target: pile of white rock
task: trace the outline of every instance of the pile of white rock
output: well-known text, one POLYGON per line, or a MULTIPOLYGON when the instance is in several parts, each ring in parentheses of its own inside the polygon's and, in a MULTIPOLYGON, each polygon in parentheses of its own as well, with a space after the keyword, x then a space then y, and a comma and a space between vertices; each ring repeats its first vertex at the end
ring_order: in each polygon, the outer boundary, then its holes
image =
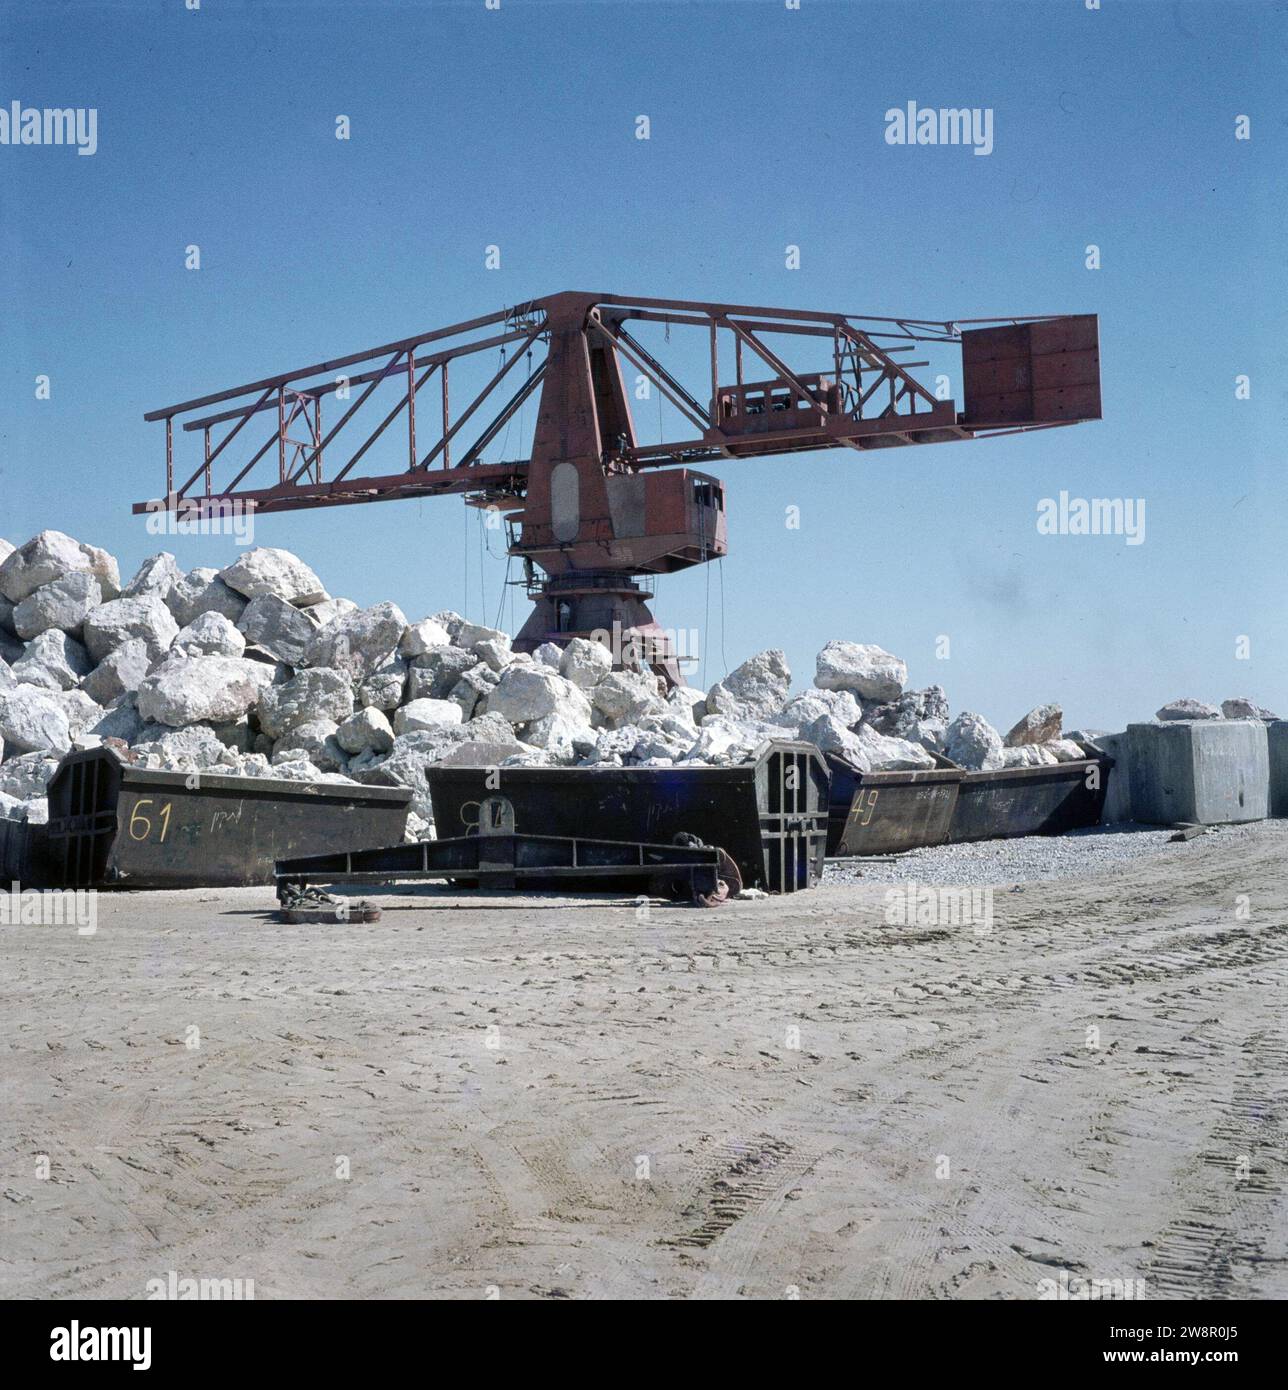
POLYGON ((906 691, 906 663, 875 646, 834 640, 819 653, 813 687, 797 694, 781 650, 756 654, 706 692, 671 688, 645 669, 613 669, 608 649, 584 638, 520 655, 507 635, 445 610, 413 623, 390 601, 362 609, 348 599, 330 597, 310 567, 284 549, 254 548, 225 568, 180 571, 170 553, 153 555, 123 587, 115 559, 58 531, 45 531, 17 549, 0 540, 0 817, 45 819, 45 789, 61 755, 104 744, 144 768, 298 780, 408 786, 413 792, 412 833, 429 834, 432 818, 424 769, 433 764, 477 766, 725 764, 740 761, 766 738, 806 739, 866 770, 932 767, 938 752, 971 769, 1038 764, 1083 756, 1077 744, 1060 738, 1061 711, 1053 705, 1033 710, 1004 740, 981 716, 966 711, 951 721, 943 688, 906 691))

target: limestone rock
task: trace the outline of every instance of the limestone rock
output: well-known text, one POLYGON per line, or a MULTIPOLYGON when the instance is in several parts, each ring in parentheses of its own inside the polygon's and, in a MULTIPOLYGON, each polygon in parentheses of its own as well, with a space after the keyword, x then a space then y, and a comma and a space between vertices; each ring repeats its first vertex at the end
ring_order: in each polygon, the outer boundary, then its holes
POLYGON ((600 642, 580 637, 571 639, 558 658, 557 664, 560 674, 586 692, 592 689, 612 670, 612 655, 608 648, 600 642))
POLYGON ((1055 754, 1046 748, 1032 744, 1022 744, 1003 747, 1003 768, 1030 767, 1056 764, 1059 760, 1055 754))
POLYGON ((132 578, 121 591, 120 597, 138 597, 151 592, 164 601, 181 576, 174 554, 162 551, 144 560, 132 578))
POLYGON ((81 680, 81 688, 101 705, 107 705, 129 691, 137 690, 154 662, 147 643, 135 637, 125 642, 110 652, 81 680))
POLYGON ((357 611, 358 605, 349 599, 340 597, 328 599, 308 607, 307 615, 319 629, 325 627, 340 618, 357 611))
POLYGON ((906 663, 877 646, 837 640, 829 642, 818 655, 814 685, 821 689, 847 690, 866 700, 881 702, 894 701, 900 696, 907 678, 906 663))
POLYGON ((590 706, 583 692, 570 681, 543 666, 529 666, 515 664, 505 670, 495 688, 487 695, 487 712, 499 714, 512 725, 528 724, 551 714, 559 714, 576 723, 590 724, 590 706))
POLYGON ((8 755, 38 752, 61 756, 71 749, 71 737, 68 716, 49 691, 26 684, 20 684, 11 688, 0 688, 0 734, 8 755))
POLYGON ((1246 698, 1238 697, 1222 702, 1221 710, 1226 719, 1250 719, 1271 722, 1277 721, 1279 716, 1246 698))
POLYGON ((563 649, 553 642, 544 642, 532 654, 536 664, 546 665, 566 675, 561 669, 563 649))
POLYGON ((442 610, 430 616, 430 620, 437 623, 448 635, 448 641, 456 645, 458 635, 465 622, 464 618, 453 610, 442 610))
POLYGON ((870 706, 865 709, 865 721, 878 733, 916 743, 929 750, 942 751, 951 713, 943 687, 935 685, 919 691, 906 691, 894 702, 870 706))
POLYGON ((474 644, 473 651, 492 671, 500 673, 516 658, 511 652, 508 639, 503 643, 490 638, 474 644))
POLYGON ((272 764, 305 759, 324 772, 339 770, 347 760, 345 752, 336 737, 338 727, 335 721, 328 719, 312 719, 295 726, 275 744, 271 759, 272 764))
POLYGON ((135 638, 143 639, 154 661, 167 652, 179 631, 174 618, 164 602, 153 593, 136 597, 119 599, 102 604, 87 616, 84 623, 84 642, 96 663, 125 641, 135 638))
POLYGON ((381 666, 396 648, 407 626, 405 617, 396 604, 384 602, 342 616, 317 633, 310 644, 305 660, 306 666, 335 668, 347 672, 354 681, 361 681, 381 666))
POLYGON ((28 640, 48 630, 55 629, 74 635, 80 632, 86 616, 104 600, 98 579, 86 571, 74 571, 42 586, 16 605, 13 614, 13 625, 18 636, 28 640))
POLYGON ((1043 750, 1053 755, 1056 761, 1061 762, 1075 761, 1084 759, 1086 755, 1079 745, 1071 740, 1065 739, 1054 739, 1039 745, 1043 750))
POLYGON ((1031 710, 1019 720, 1006 736, 1004 741, 1007 747, 1042 744, 1059 738, 1062 724, 1062 708, 1057 704, 1045 704, 1031 710))
POLYGON ((1222 711, 1215 706, 1187 698, 1182 698, 1167 703, 1156 712, 1155 718, 1161 721, 1195 720, 1206 719, 1219 719, 1223 717, 1222 711))
POLYGON ((173 650, 188 656, 213 655, 241 657, 245 649, 246 641, 242 633, 228 618, 216 612, 209 611, 202 614, 178 633, 174 640, 173 650))
POLYGON ((511 644, 511 637, 502 631, 479 624, 462 622, 452 639, 456 645, 474 650, 480 642, 496 642, 508 648, 511 644))
POLYGON ((139 686, 137 706, 141 719, 173 727, 199 722, 224 723, 238 719, 263 696, 271 681, 271 670, 260 663, 240 658, 217 656, 187 657, 175 655, 154 669, 139 686))
POLYGON ((0 792, 25 802, 44 795, 48 785, 59 765, 58 760, 43 751, 35 751, 17 756, 12 756, 0 766, 0 792))
POLYGON ((56 702, 67 717, 71 737, 74 741, 89 727, 96 724, 104 714, 102 707, 80 688, 50 692, 50 698, 56 702))
POLYGON ((780 710, 790 691, 791 675, 784 653, 777 649, 768 649, 748 659, 722 680, 715 683, 706 695, 706 707, 709 715, 725 714, 735 718, 770 718, 780 710))
POLYGON ((323 602, 329 597, 315 573, 301 560, 289 551, 270 547, 256 547, 243 554, 233 563, 220 572, 219 577, 229 588, 250 600, 263 595, 274 595, 291 605, 304 606, 323 602))
POLYGON ((119 591, 119 573, 114 559, 104 551, 80 543, 64 533, 54 530, 45 530, 6 557, 0 565, 0 593, 16 605, 40 588, 74 572, 87 572, 98 579, 105 596, 114 598, 119 591))
POLYGON ((850 691, 811 689, 791 698, 772 719, 787 730, 796 730, 796 737, 805 737, 801 731, 821 717, 829 716, 844 728, 853 728, 859 724, 864 712, 859 700, 850 691))
POLYGON ((393 655, 380 665, 361 683, 358 697, 363 705, 371 705, 384 710, 392 710, 402 703, 406 693, 408 668, 407 660, 399 656, 393 655))
POLYGON ((983 717, 972 712, 961 712, 949 727, 945 739, 945 755, 960 766, 972 770, 987 770, 1001 767, 1003 763, 1001 736, 983 717))
POLYGON ((12 674, 19 681, 53 690, 66 690, 75 688, 93 667, 94 663, 83 645, 62 631, 51 629, 40 634, 28 643, 23 655, 12 667, 12 674))
POLYGON ((246 641, 254 643, 277 659, 294 667, 302 665, 312 641, 320 629, 312 616, 312 610, 297 608, 276 593, 263 593, 251 599, 244 610, 237 626, 246 641))
POLYGON ((589 725, 560 714, 550 714, 524 725, 518 732, 523 741, 552 755, 556 763, 569 764, 594 752, 598 735, 589 725))
POLYGON ((500 681, 499 675, 483 662, 479 662, 461 675, 446 697, 461 707, 463 720, 472 720, 485 704, 488 697, 500 681))
POLYGON ((336 738, 342 749, 353 756, 367 751, 386 752, 393 748, 394 732, 384 712, 379 708, 367 706, 358 710, 341 724, 336 731, 336 738))
POLYGON ((427 618, 406 628, 398 644, 398 654, 408 659, 420 656, 435 648, 450 645, 450 637, 446 629, 433 619, 427 618))
POLYGON ((180 627, 186 626, 206 612, 218 612, 235 624, 239 622, 247 604, 246 598, 227 587, 212 569, 199 568, 191 571, 176 582, 164 595, 164 601, 180 627))
POLYGON ((615 724, 638 723, 643 716, 655 710, 664 703, 659 694, 657 679, 651 674, 622 670, 610 672, 598 682, 590 693, 591 703, 605 718, 615 724))
POLYGON ((411 699, 428 698, 447 698, 455 685, 465 673, 479 663, 473 652, 453 645, 440 645, 429 648, 413 659, 409 674, 408 694, 411 699))
POLYGON ((396 735, 412 732, 459 725, 463 722, 461 706, 453 700, 419 699, 397 710, 394 719, 394 730, 396 735))
POLYGON ((271 686, 262 692, 258 706, 258 719, 263 732, 278 740, 295 727, 311 719, 326 718, 338 723, 348 718, 354 707, 352 684, 345 671, 329 667, 320 667, 302 671, 283 684, 271 686))

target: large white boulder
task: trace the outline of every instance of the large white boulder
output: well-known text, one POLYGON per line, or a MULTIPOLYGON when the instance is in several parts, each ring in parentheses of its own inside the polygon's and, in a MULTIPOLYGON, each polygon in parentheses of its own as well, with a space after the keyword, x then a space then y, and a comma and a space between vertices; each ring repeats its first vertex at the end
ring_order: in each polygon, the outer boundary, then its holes
POLYGON ((418 699, 397 710, 394 719, 393 726, 396 735, 423 730, 430 730, 459 725, 463 722, 461 706, 453 700, 418 699))
POLYGON ((67 690, 76 687, 95 665, 84 646, 64 632, 50 628, 27 643, 23 656, 12 666, 12 674, 19 681, 54 690, 67 690))
POLYGON ((358 710, 338 726, 336 733, 337 742, 348 754, 357 755, 369 750, 378 753, 389 751, 393 746, 394 732, 384 711, 375 707, 367 706, 358 710))
POLYGON ((1222 701, 1221 708, 1223 716, 1227 719, 1252 719, 1267 722, 1278 722, 1279 716, 1245 697, 1237 697, 1222 701))
POLYGON ((154 669, 139 686, 137 708, 142 719, 173 727, 199 722, 227 723, 238 719, 265 694, 272 682, 272 668, 263 663, 241 658, 218 656, 185 657, 176 654, 154 669))
POLYGON ((402 703, 406 694, 408 666, 406 659, 393 653, 361 682, 359 693, 360 703, 386 710, 393 710, 402 703))
POLYGON ((496 642, 508 648, 511 644, 511 637, 501 630, 470 622, 462 622, 452 639, 456 645, 475 650, 480 642, 496 642))
POLYGON ((844 728, 851 728, 858 725, 863 715, 863 709, 858 699, 850 691, 811 689, 792 697, 773 718, 774 722, 796 732, 797 737, 805 736, 799 732, 822 717, 829 716, 844 728))
POLYGON ((980 715, 967 711, 962 713, 949 725, 945 739, 944 754, 963 768, 974 770, 989 770, 1003 766, 1003 744, 1000 734, 980 715))
POLYGON ((249 599, 268 594, 274 595, 290 604, 304 606, 324 601, 329 597, 319 579, 309 566, 288 550, 269 547, 257 547, 246 552, 219 573, 219 577, 231 589, 249 599))
POLYGON ((901 693, 907 678, 907 668, 904 662, 878 646, 835 640, 827 644, 818 655, 814 685, 821 689, 847 690, 866 700, 882 702, 896 700, 901 693))
POLYGON ((707 715, 728 715, 735 718, 770 718, 781 709, 790 692, 791 674, 784 653, 777 649, 769 649, 753 656, 711 687, 706 697, 707 715))
POLYGON ((144 560, 134 575, 121 591, 120 597, 137 597, 147 593, 153 593, 164 600, 170 591, 181 577, 174 554, 162 551, 144 560))
POLYGON ((105 597, 115 598, 119 591, 119 572, 115 560, 104 551, 78 542, 64 533, 54 530, 45 530, 8 555, 0 565, 0 593, 16 605, 40 588, 74 572, 86 572, 98 579, 105 597))
MULTIPOLYGON (((485 707, 488 697, 500 681, 500 675, 484 662, 480 661, 461 675, 449 692, 447 698, 460 706, 464 720, 470 720, 485 707)), ((477 653, 470 652, 471 657, 477 653)))
POLYGON ((100 661, 111 651, 126 641, 135 638, 143 640, 154 660, 167 652, 180 629, 165 602, 154 594, 145 594, 140 596, 107 602, 92 611, 85 620, 83 629, 85 645, 96 662, 100 661))
POLYGON ((1168 702, 1156 712, 1155 718, 1160 721, 1203 720, 1224 718, 1220 708, 1189 698, 1181 698, 1168 702))
POLYGON ((107 705, 129 691, 137 690, 153 664, 153 659, 146 643, 141 639, 134 638, 124 642, 112 651, 81 680, 81 688, 101 705, 107 705))
POLYGON ((514 664, 507 668, 487 697, 487 712, 499 714, 512 725, 528 724, 549 715, 558 714, 577 724, 590 724, 591 709, 584 693, 570 681, 544 666, 514 664))
POLYGON ((240 657, 245 650, 246 640, 241 631, 225 616, 216 612, 210 611, 202 614, 178 633, 174 640, 173 650, 187 656, 214 655, 240 657))
POLYGON ((71 749, 71 735, 67 714, 50 692, 27 684, 21 684, 10 688, 0 688, 0 735, 8 754, 38 752, 61 756, 71 749))
POLYGON ((590 639, 577 637, 571 639, 558 658, 558 671, 566 678, 583 690, 591 690, 612 670, 612 654, 606 645, 590 639))
POLYGON ((312 610, 297 608, 276 593, 263 593, 250 600, 236 625, 246 641, 256 644, 279 660, 292 666, 302 666, 312 640, 320 629, 312 616, 312 610))
POLYGON ((420 656, 437 647, 450 645, 450 637, 446 629, 433 619, 428 618, 407 626, 398 644, 398 651, 401 656, 410 659, 420 656))
POLYGON ((87 571, 75 571, 66 574, 33 592, 15 606, 13 613, 13 626, 18 636, 28 640, 52 628, 74 635, 78 634, 87 615, 104 600, 99 580, 87 571))
POLYGON ((942 686, 932 686, 920 691, 906 691, 894 702, 869 706, 865 711, 865 722, 879 733, 917 743, 928 749, 942 750, 950 717, 948 702, 942 686))
POLYGON ((657 678, 651 674, 626 670, 616 670, 609 673, 598 682, 590 693, 591 705, 606 719, 615 725, 638 724, 643 717, 665 706, 665 702, 659 694, 657 678))
POLYGON ((475 652, 453 645, 435 645, 411 659, 407 694, 411 699, 428 698, 447 698, 456 684, 464 674, 479 663, 475 652))
POLYGON ((1042 744, 1059 737, 1062 723, 1062 710, 1058 704, 1046 704, 1034 708, 1024 715, 1005 736, 1004 742, 1007 747, 1042 744))
POLYGON ((336 738, 338 727, 334 720, 319 718, 305 721, 295 726, 275 743, 271 757, 273 765, 303 759, 324 771, 339 770, 347 760, 345 752, 336 738))
POLYGON ((267 688, 259 699, 258 716, 263 733, 278 740, 293 728, 311 719, 326 718, 339 724, 353 712, 354 706, 352 684, 346 672, 335 668, 321 667, 302 671, 286 682, 267 688))
POLYGON ((239 622, 248 600, 225 585, 214 570, 199 567, 180 577, 163 595, 164 600, 180 627, 186 626, 207 611, 219 612, 235 624, 239 622))
POLYGON ((305 657, 305 665, 313 667, 328 667, 346 671, 353 680, 361 681, 382 665, 395 650, 407 626, 405 616, 395 603, 383 602, 339 617, 314 636, 305 657))

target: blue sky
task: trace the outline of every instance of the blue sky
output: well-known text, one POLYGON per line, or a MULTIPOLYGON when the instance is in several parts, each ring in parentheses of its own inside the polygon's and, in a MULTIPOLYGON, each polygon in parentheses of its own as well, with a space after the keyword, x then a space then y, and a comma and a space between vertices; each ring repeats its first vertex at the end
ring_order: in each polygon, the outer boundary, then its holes
MULTIPOLYGON (((346 4, 160 0, 32 5, 0 2, 0 105, 97 107, 98 153, 0 145, 0 533, 15 543, 49 526, 112 549, 128 572, 157 547, 128 507, 163 490, 162 430, 143 411, 567 288, 939 318, 1072 312, 1100 314, 1105 420, 1065 430, 951 446, 724 463, 732 554, 722 563, 661 580, 654 613, 666 627, 702 629, 706 684, 753 651, 780 645, 804 686, 828 637, 877 642, 908 659, 912 684, 942 683, 955 710, 971 707, 1005 728, 1033 703, 1060 700, 1070 725, 1116 727, 1181 694, 1212 700, 1243 693, 1288 714, 1282 542, 1288 510, 1285 475, 1285 8, 1283 3, 1144 0, 906 3, 750 0, 452 3, 346 4), (908 103, 994 110, 994 151, 887 145, 883 113, 908 103), (1037 534, 1036 504, 1059 493, 1145 499, 1146 541, 1037 534), (184 269, 184 247, 201 246, 201 271, 184 269), (350 116, 352 139, 334 139, 336 115, 350 116), (1235 141, 1237 115, 1250 116, 1252 140, 1235 141), (484 269, 487 245, 502 247, 501 269, 484 269), (638 114, 650 116, 651 140, 634 139, 638 114), (1084 268, 1090 243, 1101 247, 1102 269, 1084 268), (35 399, 36 375, 51 377, 50 399, 35 399), (800 269, 785 268, 786 245, 801 247, 800 269), (1237 375, 1251 378, 1251 399, 1236 400, 1237 375)), ((413 617, 448 605, 492 621, 506 562, 479 552, 478 515, 455 498, 259 517, 256 540, 300 552, 333 592, 366 603, 392 597, 413 617)), ((185 566, 230 562, 231 539, 167 540, 185 566)))

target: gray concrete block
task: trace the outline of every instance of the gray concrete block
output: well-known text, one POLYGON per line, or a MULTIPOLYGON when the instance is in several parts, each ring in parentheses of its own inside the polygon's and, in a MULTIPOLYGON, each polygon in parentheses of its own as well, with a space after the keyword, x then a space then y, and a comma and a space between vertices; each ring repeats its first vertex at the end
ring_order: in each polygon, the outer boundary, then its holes
POLYGON ((1276 720, 1266 725, 1268 734, 1270 791, 1269 798, 1269 816, 1276 818, 1288 818, 1288 720, 1276 720))
POLYGON ((1225 719, 1136 724, 1127 727, 1127 747, 1132 810, 1136 821, 1159 824, 1186 822, 1201 824, 1235 823, 1265 819, 1269 808, 1269 747, 1265 724, 1260 721, 1225 719))
POLYGON ((1132 810, 1128 737, 1126 731, 1114 734, 1098 734, 1091 742, 1114 760, 1114 765, 1107 775, 1106 792, 1101 819, 1102 825, 1133 821, 1132 810))

